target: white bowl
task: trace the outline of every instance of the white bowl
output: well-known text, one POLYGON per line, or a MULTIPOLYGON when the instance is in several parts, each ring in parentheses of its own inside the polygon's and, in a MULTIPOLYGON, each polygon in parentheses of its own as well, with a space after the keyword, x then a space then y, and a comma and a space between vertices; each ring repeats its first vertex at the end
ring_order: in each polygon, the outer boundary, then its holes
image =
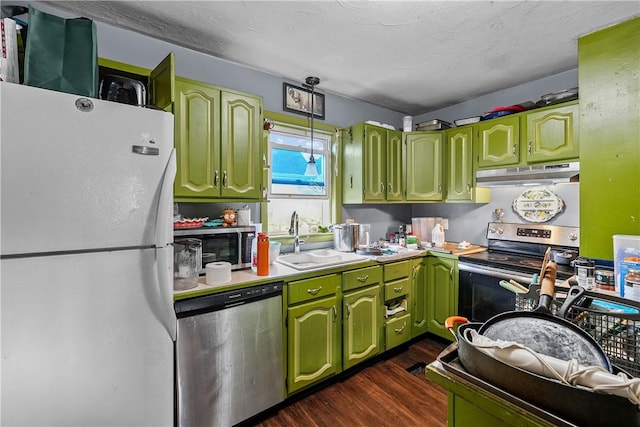
POLYGON ((269 258, 270 264, 273 264, 280 254, 281 242, 275 241, 270 241, 269 252, 269 258))

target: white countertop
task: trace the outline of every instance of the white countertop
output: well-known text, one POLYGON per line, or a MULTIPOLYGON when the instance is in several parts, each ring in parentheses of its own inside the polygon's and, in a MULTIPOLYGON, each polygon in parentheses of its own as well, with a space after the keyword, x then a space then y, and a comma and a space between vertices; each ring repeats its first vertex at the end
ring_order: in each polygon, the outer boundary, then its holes
POLYGON ((283 280, 288 277, 298 276, 312 272, 317 272, 328 271, 337 269, 354 268, 359 268, 375 262, 382 263, 398 261, 426 255, 428 250, 413 250, 409 249, 391 255, 371 256, 359 262, 354 262, 346 264, 327 266, 302 270, 298 270, 279 263, 275 262, 270 265, 269 274, 265 276, 259 276, 249 268, 245 269, 232 271, 231 276, 231 280, 225 283, 212 285, 207 284, 205 275, 200 276, 196 287, 187 290, 173 291, 174 299, 180 299, 186 297, 194 297, 204 295, 211 292, 217 292, 226 288, 234 288, 240 285, 249 286, 253 284, 273 282, 283 280))

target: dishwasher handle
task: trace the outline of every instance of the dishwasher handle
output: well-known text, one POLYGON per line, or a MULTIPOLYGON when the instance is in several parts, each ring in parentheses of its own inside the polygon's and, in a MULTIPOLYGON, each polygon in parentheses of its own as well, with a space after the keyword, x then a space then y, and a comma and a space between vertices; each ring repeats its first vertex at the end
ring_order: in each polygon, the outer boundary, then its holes
POLYGON ((227 308, 282 295, 283 282, 277 282, 227 291, 209 295, 180 300, 175 302, 175 309, 177 318, 182 318, 210 312, 218 311, 227 308))

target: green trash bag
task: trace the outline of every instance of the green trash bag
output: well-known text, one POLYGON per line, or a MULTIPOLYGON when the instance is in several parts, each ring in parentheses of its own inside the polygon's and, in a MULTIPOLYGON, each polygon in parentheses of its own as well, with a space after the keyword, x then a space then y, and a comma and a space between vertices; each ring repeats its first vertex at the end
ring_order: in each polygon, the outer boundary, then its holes
POLYGON ((93 21, 85 18, 66 19, 42 12, 30 6, 29 8, 27 38, 25 51, 24 84, 37 87, 91 97, 97 97, 98 85, 98 62, 96 28, 93 21))

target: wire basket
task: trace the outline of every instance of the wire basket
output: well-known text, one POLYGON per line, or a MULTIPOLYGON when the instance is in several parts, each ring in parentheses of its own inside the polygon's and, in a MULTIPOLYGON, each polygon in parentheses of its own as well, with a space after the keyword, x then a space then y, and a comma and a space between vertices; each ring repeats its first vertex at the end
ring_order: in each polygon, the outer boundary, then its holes
MULTIPOLYGON (((600 345, 609 358, 612 364, 634 377, 640 377, 640 310, 635 302, 624 303, 620 301, 609 299, 607 295, 587 292, 581 300, 567 311, 565 318, 590 334, 600 345)), ((537 284, 531 284, 527 293, 516 294, 515 310, 520 311, 531 311, 537 307, 541 287, 537 284)), ((557 289, 555 298, 550 309, 554 315, 566 296, 566 291, 557 289)))

